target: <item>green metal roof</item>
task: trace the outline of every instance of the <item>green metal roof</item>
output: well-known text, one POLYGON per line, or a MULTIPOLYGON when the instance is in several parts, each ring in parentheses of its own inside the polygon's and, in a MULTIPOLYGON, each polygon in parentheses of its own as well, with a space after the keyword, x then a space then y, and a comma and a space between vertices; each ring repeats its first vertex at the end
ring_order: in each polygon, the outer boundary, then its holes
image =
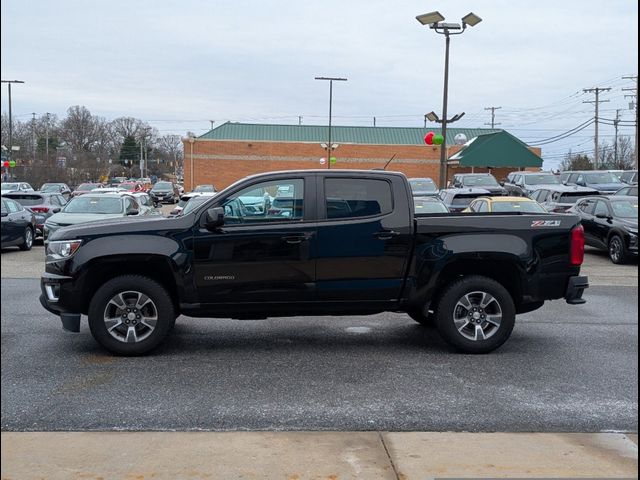
MULTIPOLYGON (((302 125, 252 124, 227 122, 200 136, 199 139, 223 140, 288 142, 306 142, 317 143, 326 142, 328 138, 328 126, 302 125)), ((332 126, 332 142, 341 143, 385 145, 424 145, 424 136, 431 131, 439 134, 441 129, 431 128, 425 128, 342 126, 332 126)), ((447 145, 455 145, 454 138, 457 134, 462 133, 469 139, 488 133, 503 132, 498 129, 450 128, 447 131, 447 145)))
POLYGON ((512 135, 505 131, 498 132, 480 135, 472 139, 458 152, 450 157, 448 161, 459 161, 460 166, 471 167, 542 167, 543 159, 528 149, 527 145, 512 135))

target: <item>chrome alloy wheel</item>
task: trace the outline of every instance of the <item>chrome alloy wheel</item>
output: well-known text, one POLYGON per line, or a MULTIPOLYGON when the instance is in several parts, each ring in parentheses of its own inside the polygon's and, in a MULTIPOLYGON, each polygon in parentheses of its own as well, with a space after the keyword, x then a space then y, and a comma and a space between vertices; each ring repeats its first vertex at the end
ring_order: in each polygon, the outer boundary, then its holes
POLYGON ((614 237, 610 242, 609 249, 609 253, 611 260, 615 263, 620 263, 622 259, 623 255, 624 247, 619 237, 614 237))
POLYGON ((468 340, 477 341, 485 340, 491 337, 499 330, 502 319, 502 308, 500 304, 493 296, 486 292, 479 291, 475 291, 464 295, 463 297, 459 299, 454 310, 453 319, 456 328, 460 334, 468 340))
POLYGON ((149 337, 156 327, 158 319, 158 311, 154 302, 146 295, 140 292, 134 291, 124 291, 113 296, 106 305, 104 312, 104 320, 105 326, 109 334, 116 339, 124 343, 135 343, 140 342, 149 337))

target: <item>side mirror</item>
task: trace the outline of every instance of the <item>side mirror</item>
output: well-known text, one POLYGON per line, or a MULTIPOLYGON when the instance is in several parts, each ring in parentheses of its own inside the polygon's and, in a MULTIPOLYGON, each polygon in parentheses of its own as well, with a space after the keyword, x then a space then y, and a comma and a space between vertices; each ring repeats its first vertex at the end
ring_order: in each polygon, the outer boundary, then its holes
POLYGON ((605 220, 610 218, 610 216, 606 214, 600 213, 599 213, 594 216, 599 219, 605 219, 605 220))
POLYGON ((212 229, 222 226, 224 223, 224 207, 214 207, 207 210, 205 215, 206 215, 205 219, 207 228, 212 229))
POLYGON ((128 210, 127 211, 126 215, 129 216, 134 216, 139 214, 140 213, 138 209, 132 208, 128 210))
POLYGON ((8 212, 1 212, 1 217, 6 217, 8 216, 8 212))
POLYGON ((54 213, 59 213, 61 210, 61 208, 59 207, 54 207, 51 211, 54 213))

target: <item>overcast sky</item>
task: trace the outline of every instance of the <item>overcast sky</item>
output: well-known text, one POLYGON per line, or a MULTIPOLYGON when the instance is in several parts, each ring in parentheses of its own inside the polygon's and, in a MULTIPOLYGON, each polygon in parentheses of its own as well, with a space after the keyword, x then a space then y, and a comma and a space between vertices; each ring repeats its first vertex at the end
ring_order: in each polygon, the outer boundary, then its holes
MULTIPOLYGON (((327 124, 328 85, 314 80, 315 76, 345 76, 349 80, 334 87, 334 122, 343 125, 372 125, 374 115, 382 126, 422 126, 424 113, 442 108, 444 38, 416 22, 415 15, 438 10, 453 23, 472 10, 484 21, 451 41, 449 113, 467 112, 457 127, 480 127, 491 118, 485 107, 497 105, 496 122, 530 144, 558 135, 593 118, 592 96, 581 89, 598 86, 613 88, 602 95, 601 116, 612 119, 619 108, 622 119, 630 122, 635 118, 620 88, 636 86, 622 76, 637 74, 638 4, 636 0, 528 0, 448 0, 439 2, 412 0, 264 0, 96 1, 76 0, 1 0, 2 78, 23 80, 27 83, 13 87, 13 113, 20 121, 49 111, 62 117, 70 105, 83 105, 107 119, 130 115, 147 121, 163 133, 207 132, 211 120, 297 124, 300 115, 304 124, 327 124)), ((568 138, 542 147, 546 168, 553 167, 568 149, 593 153, 593 125, 568 138)), ((613 127, 602 126, 603 141, 612 141, 613 127)), ((2 87, 2 110, 7 111, 6 85, 2 87)), ((634 134, 630 124, 620 128, 621 134, 634 134)))

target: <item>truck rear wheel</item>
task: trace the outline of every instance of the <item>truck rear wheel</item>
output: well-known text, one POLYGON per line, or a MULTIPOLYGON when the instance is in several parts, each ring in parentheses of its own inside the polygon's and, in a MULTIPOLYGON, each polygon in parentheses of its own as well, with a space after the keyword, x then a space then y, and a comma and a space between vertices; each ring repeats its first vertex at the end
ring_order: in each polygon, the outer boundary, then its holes
POLYGON ((462 352, 479 354, 491 352, 501 346, 511 335, 515 323, 516 311, 514 302, 509 292, 499 283, 490 278, 479 276, 468 276, 456 281, 446 289, 438 305, 436 321, 438 330, 445 341, 462 352))
POLYGON ((162 285, 147 277, 132 275, 125 275, 110 280, 98 289, 91 300, 88 313, 89 326, 92 334, 97 342, 112 353, 132 356, 144 354, 155 348, 162 342, 174 325, 176 317, 173 303, 170 295, 162 285))

